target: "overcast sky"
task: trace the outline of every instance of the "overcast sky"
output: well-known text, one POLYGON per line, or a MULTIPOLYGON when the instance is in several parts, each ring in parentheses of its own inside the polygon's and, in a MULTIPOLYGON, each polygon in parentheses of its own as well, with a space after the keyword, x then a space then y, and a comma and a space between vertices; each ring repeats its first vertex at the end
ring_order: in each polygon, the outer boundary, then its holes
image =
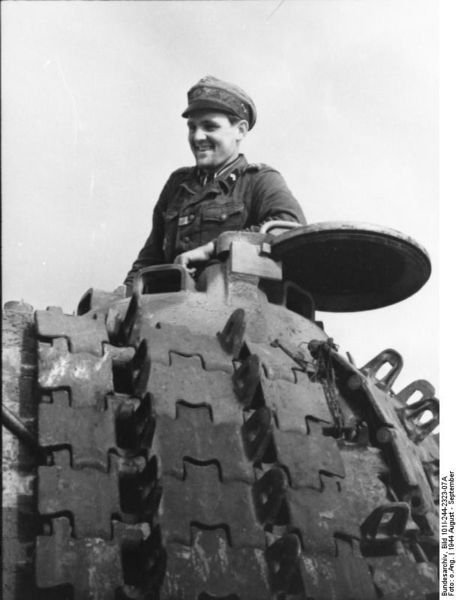
POLYGON ((438 384, 438 258, 437 3, 432 0, 325 0, 254 2, 13 2, 2 3, 3 300, 23 299, 38 308, 58 304, 71 313, 89 286, 109 290, 120 284, 149 232, 153 206, 171 170, 194 162, 186 141, 186 124, 180 115, 186 104, 186 90, 207 73, 239 84, 254 98, 258 109, 258 123, 245 141, 243 150, 251 162, 266 162, 281 171, 310 222, 342 220, 366 222, 393 228, 412 236, 428 250, 434 267, 430 281, 417 295, 392 307, 359 313, 318 315, 343 352, 350 351, 359 367, 384 348, 393 347, 404 356, 405 366, 396 389, 422 377, 438 384))

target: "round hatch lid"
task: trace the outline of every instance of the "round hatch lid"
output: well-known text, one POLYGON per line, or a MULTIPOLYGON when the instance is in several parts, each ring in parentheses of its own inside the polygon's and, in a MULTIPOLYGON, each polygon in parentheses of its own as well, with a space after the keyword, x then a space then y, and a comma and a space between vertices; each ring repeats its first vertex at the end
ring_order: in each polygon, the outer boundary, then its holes
POLYGON ((381 308, 401 301, 416 293, 429 279, 431 272, 431 262, 425 249, 411 238, 397 231, 370 224, 349 222, 323 222, 295 228, 274 238, 271 243, 272 258, 283 262, 283 278, 294 282, 313 296, 317 310, 333 312, 351 312, 381 308))

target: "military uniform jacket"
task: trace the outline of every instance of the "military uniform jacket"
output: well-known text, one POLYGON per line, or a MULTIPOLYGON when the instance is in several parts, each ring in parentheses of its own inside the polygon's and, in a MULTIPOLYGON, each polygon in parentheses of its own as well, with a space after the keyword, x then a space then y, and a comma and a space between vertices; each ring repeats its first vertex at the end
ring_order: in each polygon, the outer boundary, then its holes
POLYGON ((202 184, 200 173, 196 167, 187 167, 176 170, 171 175, 161 193, 153 213, 152 230, 125 280, 125 284, 130 285, 137 270, 147 266, 172 262, 177 255, 202 245, 217 238, 219 234, 225 231, 244 230, 257 230, 262 223, 272 220, 287 220, 306 223, 303 213, 298 203, 291 193, 279 172, 269 166, 261 164, 249 164, 241 154, 223 174, 210 183, 202 184))

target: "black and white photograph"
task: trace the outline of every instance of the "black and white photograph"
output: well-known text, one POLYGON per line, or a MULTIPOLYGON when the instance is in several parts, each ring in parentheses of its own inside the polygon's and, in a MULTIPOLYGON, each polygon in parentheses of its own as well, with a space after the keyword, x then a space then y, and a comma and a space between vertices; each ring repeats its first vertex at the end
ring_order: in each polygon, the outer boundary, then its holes
POLYGON ((449 164, 443 151, 442 102, 444 3, 431 0, 8 0, 1 3, 2 248, 3 362, 2 415, 2 597, 6 600, 429 600, 454 595, 454 464, 446 446, 440 471, 440 425, 451 436, 451 380, 451 349, 442 350, 442 338, 452 334, 440 308, 442 279, 449 277, 451 246, 441 168, 449 164))

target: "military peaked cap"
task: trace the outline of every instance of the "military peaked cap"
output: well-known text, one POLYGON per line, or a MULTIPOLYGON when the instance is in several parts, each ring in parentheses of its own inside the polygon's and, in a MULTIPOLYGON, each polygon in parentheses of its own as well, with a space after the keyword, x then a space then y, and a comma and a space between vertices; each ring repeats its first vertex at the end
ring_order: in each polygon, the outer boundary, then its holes
POLYGON ((211 109, 232 114, 246 120, 249 124, 249 130, 253 127, 256 121, 256 108, 252 99, 239 87, 231 83, 223 81, 212 76, 206 76, 199 80, 195 85, 191 87, 187 94, 188 104, 186 110, 182 113, 182 117, 187 118, 191 112, 204 109, 211 109))

